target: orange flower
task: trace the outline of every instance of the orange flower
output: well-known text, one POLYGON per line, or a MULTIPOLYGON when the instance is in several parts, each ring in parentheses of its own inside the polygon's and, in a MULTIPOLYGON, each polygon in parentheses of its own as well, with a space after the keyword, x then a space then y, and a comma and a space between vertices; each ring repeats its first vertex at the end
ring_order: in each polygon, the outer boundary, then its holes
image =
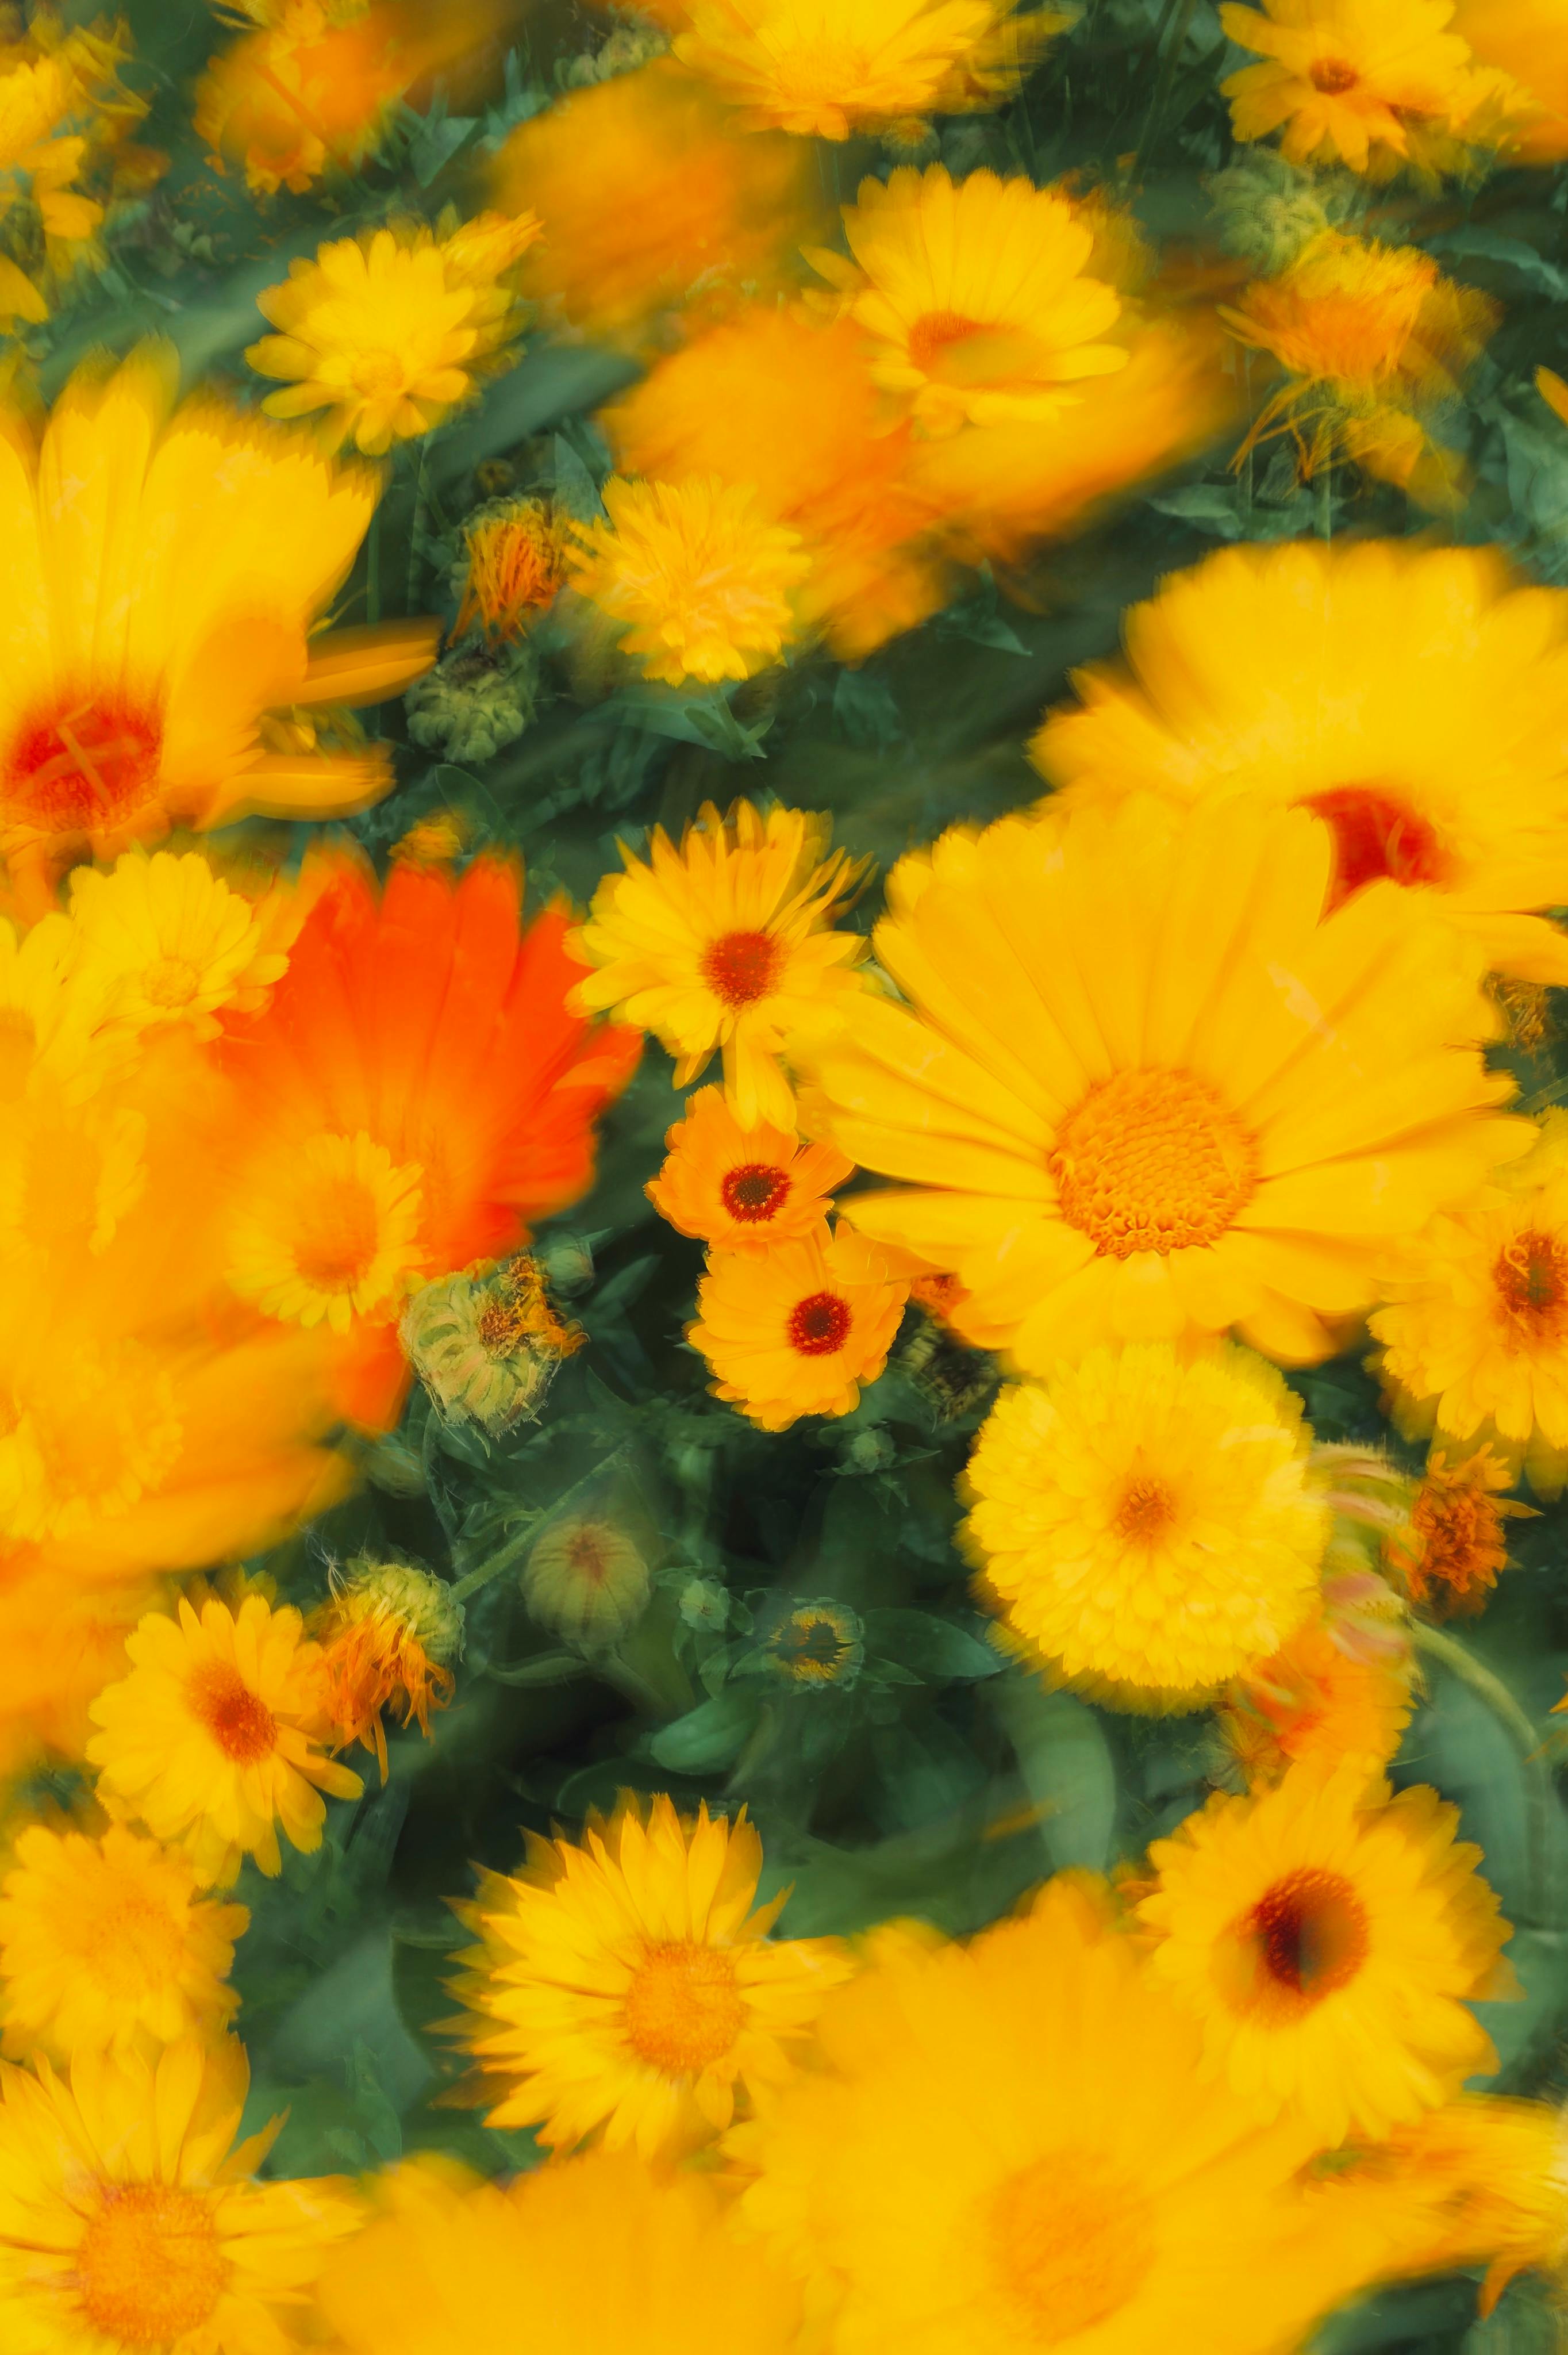
POLYGON ((1510 1469, 1484 1445, 1464 1460, 1451 1463, 1441 1449, 1433 1451, 1413 1504, 1409 1526, 1389 1540, 1385 1550, 1390 1565, 1402 1573, 1411 1600, 1467 1614, 1479 1611, 1509 1559, 1503 1524, 1510 1518, 1534 1517, 1534 1508, 1498 1495, 1510 1485, 1510 1469))
POLYGON ((592 1179, 595 1117, 635 1068, 641 1038, 623 1026, 599 1031, 565 1008, 580 972, 563 951, 569 912, 558 902, 522 930, 520 873, 503 860, 478 858, 458 882, 440 868, 399 861, 379 896, 366 868, 344 859, 315 900, 266 1011, 232 1028, 223 1053, 245 1092, 246 1119, 233 1153, 229 1281, 269 1316, 339 1331, 344 1411, 374 1426, 395 1415, 408 1379, 396 1321, 413 1285, 514 1248, 526 1239, 526 1221, 575 1201, 592 1179))
POLYGON ((744 1127, 717 1087, 698 1090, 688 1102, 686 1116, 667 1132, 668 1158, 645 1190, 657 1209, 677 1231, 719 1248, 755 1255, 784 1241, 823 1236, 832 1190, 852 1174, 853 1165, 829 1145, 808 1144, 765 1121, 744 1127))
POLYGON ((1234 1684, 1219 1712, 1220 1730, 1252 1782, 1276 1781, 1297 1759, 1355 1757, 1379 1767, 1393 1755, 1412 1710, 1409 1664, 1395 1657, 1355 1657, 1337 1645, 1325 1621, 1318 1618, 1302 1628, 1277 1653, 1234 1684))
POLYGON ((431 1710, 447 1707, 456 1689, 450 1665, 462 1647, 463 1610, 443 1581, 405 1564, 364 1562, 355 1568, 317 1618, 313 1631, 322 1646, 320 1665, 323 1710, 338 1749, 358 1743, 374 1748, 385 1785, 388 1763, 382 1711, 400 1702, 405 1729, 416 1722, 428 1739, 431 1710))
POLYGON ((907 1298, 908 1280, 893 1277, 886 1255, 842 1226, 825 1243, 814 1239, 780 1243, 759 1257, 726 1251, 713 1253, 698 1292, 699 1318, 687 1328, 687 1339, 705 1356, 715 1378, 711 1389, 766 1430, 781 1432, 805 1414, 842 1415, 854 1410, 863 1385, 882 1373, 907 1298))
POLYGON ((517 500, 484 515, 468 527, 463 537, 469 567, 452 637, 461 638, 477 620, 491 641, 514 640, 522 634, 532 616, 550 607, 564 580, 566 535, 548 509, 536 500, 517 500))

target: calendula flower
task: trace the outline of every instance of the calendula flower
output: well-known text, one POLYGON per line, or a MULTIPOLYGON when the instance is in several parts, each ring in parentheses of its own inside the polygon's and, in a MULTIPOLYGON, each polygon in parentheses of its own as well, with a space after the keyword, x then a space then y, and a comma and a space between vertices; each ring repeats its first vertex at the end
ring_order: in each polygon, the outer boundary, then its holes
POLYGON ((1264 2132, 1227 2086, 1204 2076, 1198 2030, 1143 1965, 1137 1943, 1108 1926, 1106 1892, 1085 1876, 1060 1876, 1022 1919, 997 1924, 965 1945, 882 1932, 858 1977, 832 1999, 821 2022, 821 2066, 795 2079, 735 2141, 755 2179, 741 2200, 741 2219, 808 2282, 808 2297, 832 2313, 840 2345, 870 2350, 920 2345, 923 2355, 1088 2355, 1160 2347, 1205 2350, 1205 2355, 1261 2355, 1304 2341, 1313 2318, 1380 2268, 1379 2238, 1326 2230, 1306 2246, 1296 2171, 1313 2146, 1294 2121, 1264 2132))
POLYGON ((387 1151, 361 1130, 350 1135, 323 1130, 270 1157, 265 1167, 249 1173, 231 1226, 226 1273, 234 1290, 267 1316, 309 1327, 326 1321, 335 1334, 347 1336, 357 1317, 394 1317, 421 1272, 422 1170, 415 1164, 395 1167, 387 1151))
POLYGON ((832 1194, 852 1173, 853 1167, 830 1146, 809 1143, 767 1122, 743 1126, 720 1089, 707 1086, 689 1098, 685 1114, 666 1134, 667 1159, 644 1191, 676 1231, 704 1240, 715 1248, 757 1255, 783 1241, 824 1237, 832 1194))
POLYGON ((346 2355, 477 2355, 478 2350, 518 2344, 531 2355, 792 2355, 800 2324, 796 2287, 732 2231, 712 2187, 698 2178, 657 2172, 629 2152, 595 2151, 517 2176, 508 2184, 481 2181, 446 2159, 423 2156, 386 2173, 372 2185, 374 2221, 338 2256, 320 2286, 320 2305, 346 2355))
POLYGON ((1332 905, 1382 879, 1424 893, 1481 946, 1491 964, 1531 981, 1568 983, 1568 943, 1555 925, 1529 911, 1568 901, 1568 823, 1563 813, 1558 748, 1568 723, 1568 595, 1524 584, 1494 549, 1427 548, 1391 539, 1337 544, 1307 538, 1275 547, 1228 549, 1168 581, 1124 620, 1127 663, 1078 674, 1080 707, 1051 714, 1031 745, 1031 758, 1070 803, 1113 803, 1143 789, 1186 806, 1209 794, 1262 798, 1311 810, 1333 834, 1332 905))
POLYGON ((524 1254, 489 1272, 452 1275, 420 1288, 409 1301, 399 1327, 404 1349, 440 1412, 452 1419, 472 1418, 494 1437, 535 1413, 558 1364, 582 1346, 580 1328, 564 1323, 550 1303, 535 1262, 524 1254))
POLYGON ((914 417, 929 432, 951 432, 966 422, 1047 421, 1075 396, 1071 388, 1126 367, 1127 348, 1099 340, 1122 308, 1117 290, 1091 273, 1094 232, 1061 192, 980 170, 954 184, 946 168, 937 164, 924 172, 901 167, 885 182, 863 180, 856 206, 844 208, 845 233, 858 272, 821 255, 818 264, 843 282, 856 320, 874 340, 873 381, 908 403, 914 417))
POLYGON ((1265 0, 1262 11, 1226 0, 1220 16, 1229 39, 1267 60, 1244 68, 1221 85, 1232 103, 1233 129, 1238 140, 1255 140, 1283 127, 1282 152, 1292 162, 1341 161, 1358 171, 1383 177, 1404 163, 1426 161, 1426 144, 1436 131, 1459 135, 1495 91, 1477 71, 1468 46, 1454 26, 1454 0, 1265 0))
POLYGON ((765 517, 748 487, 724 485, 715 477, 678 484, 611 480, 603 486, 608 522, 573 525, 580 544, 566 553, 573 585, 620 633, 623 651, 640 658, 644 676, 672 685, 748 677, 776 660, 796 632, 789 591, 810 569, 797 533, 765 517))
POLYGON ((577 986, 574 1002, 587 1010, 612 1009, 617 1019, 651 1028, 677 1060, 673 1084, 683 1088, 722 1049, 726 1093, 741 1123, 794 1126, 794 1098, 779 1060, 792 1039, 837 1028, 859 1000, 860 986, 849 969, 864 951, 858 936, 829 928, 860 873, 842 850, 826 857, 829 824, 804 812, 739 801, 726 818, 707 804, 676 847, 662 828, 654 828, 646 862, 622 846, 623 872, 599 883, 587 923, 570 936, 570 950, 596 971, 577 986))
POLYGON ((812 1053, 814 1125, 863 1167, 910 1181, 904 1190, 854 1195, 844 1211, 865 1234, 957 1273, 967 1294, 949 1312, 962 1336, 1038 1373, 1097 1343, 1237 1329, 1255 1348, 1289 1363, 1332 1353, 1336 1324, 1369 1304, 1390 1238, 1411 1232, 1438 1201, 1461 1197, 1529 1141, 1529 1129, 1488 1111, 1506 1095, 1470 1043, 1487 1036, 1493 1017, 1454 940, 1407 892, 1368 891, 1324 918, 1330 847, 1327 831, 1304 815, 1225 801, 1178 820, 1150 799, 1118 809, 1006 818, 979 833, 959 827, 895 868, 874 952, 908 1002, 866 995, 850 1032, 812 1053))
POLYGON ((0 2013, 10 2049, 40 2051, 58 2060, 93 2050, 132 2048, 144 2036, 162 2045, 204 2035, 226 2022, 238 2000, 227 1984, 235 1942, 249 1924, 246 1908, 200 1897, 196 1875, 185 1856, 112 1824, 100 1838, 34 1824, 16 1836, 12 1866, 0 1883, 0 2013))
POLYGON ((416 1723, 429 1740, 430 1712, 449 1705, 456 1687, 451 1667, 462 1649, 464 1613, 448 1583, 409 1564, 363 1560, 334 1584, 332 1599, 313 1623, 313 1633, 321 1648, 322 1709, 339 1750, 356 1743, 374 1748, 385 1785, 388 1764, 382 1712, 400 1706, 404 1729, 416 1723))
POLYGON ((1238 2095, 1272 2121, 1286 2105, 1299 2110, 1321 2141, 1336 2143, 1351 2132, 1382 2135, 1455 2094, 1466 2077, 1497 2065, 1490 2041, 1467 2004, 1510 1989, 1510 1977, 1499 1956, 1510 1930, 1478 1870, 1481 1850, 1455 1839, 1458 1812, 1424 1785, 1392 1795, 1381 1777, 1368 1783, 1364 1760, 1297 1764, 1275 1788, 1245 1799, 1221 1793, 1150 1851, 1160 1882, 1138 1911, 1158 1939, 1152 1967, 1202 2023, 1210 2062, 1225 2073, 1238 2095))
POLYGON ((99 856, 180 822, 204 829, 252 811, 315 817, 365 805, 385 790, 392 775, 386 748, 304 755, 264 751, 260 732, 265 712, 284 704, 375 702, 424 669, 433 650, 429 624, 396 623, 380 632, 310 634, 354 558, 376 503, 377 483, 368 469, 328 464, 308 439, 276 432, 203 393, 174 410, 174 354, 150 344, 111 370, 87 364, 60 393, 39 442, 20 411, 11 408, 0 472, 0 525, 16 591, 0 630, 7 666, 0 703, 0 850, 54 860, 84 845, 99 856))
POLYGON ((286 967, 287 954, 268 944, 257 910, 247 897, 231 888, 199 854, 158 852, 150 857, 127 852, 109 873, 80 866, 71 871, 69 886, 78 965, 85 986, 101 996, 106 1018, 140 1029, 169 1023, 187 1024, 200 1039, 217 1035, 221 1009, 254 1007, 286 967))
POLYGON ((1413 1601, 1439 1610, 1478 1611, 1508 1562, 1506 1520, 1532 1515, 1532 1508, 1499 1494, 1511 1484, 1511 1468, 1484 1445, 1466 1456, 1450 1457, 1441 1449, 1434 1449, 1413 1502, 1409 1524, 1389 1540, 1384 1551, 1413 1601))
POLYGON ((815 1692, 845 1689, 855 1682, 865 1657, 864 1627, 858 1614, 847 1606, 829 1598, 780 1605, 756 1627, 762 1666, 770 1677, 794 1691, 815 1692))
POLYGON ((284 282, 258 295, 258 306, 278 332, 248 347, 246 357, 261 375, 288 380, 262 404, 270 415, 291 419, 323 411, 323 436, 333 450, 352 440, 362 453, 379 456, 397 441, 423 435, 474 393, 476 378, 508 364, 517 302, 503 280, 540 231, 536 218, 527 216, 484 221, 437 236, 425 225, 403 221, 323 245, 313 259, 295 260, 284 282))
POLYGON ((715 1395, 736 1404, 764 1430, 784 1431, 804 1414, 841 1415, 853 1412, 863 1385, 875 1380, 884 1369, 907 1299, 908 1284, 885 1253, 842 1226, 828 1239, 779 1242, 761 1256, 722 1251, 713 1253, 698 1290, 698 1318, 687 1327, 687 1339, 707 1359, 715 1395))
POLYGON ((257 2182, 253 2175, 281 2125, 235 2146, 249 2075, 242 2050, 230 2039, 211 2046, 183 2040, 156 2056, 78 2054, 66 2083, 42 2061, 36 2074, 0 2063, 0 2289, 16 2344, 46 2355, 202 2355, 276 2349, 333 2246, 357 2227, 363 2211, 350 2186, 336 2179, 257 2182))
POLYGON ((964 1530, 984 1599, 1004 1613, 1007 1630, 1068 1678, 1137 1708, 1191 1708, 1229 1678, 1275 1652, 1311 1612, 1329 1531, 1329 1511, 1308 1470, 1308 1438, 1298 1402, 1272 1367, 1233 1347, 1183 1358, 1164 1343, 1095 1351, 1046 1381, 1005 1389, 982 1429, 964 1476, 972 1508, 964 1530))
POLYGON ((537 499, 510 501, 489 510, 464 527, 466 568, 453 637, 460 637, 477 622, 488 639, 505 642, 521 636, 531 617, 548 609, 566 578, 567 535, 559 520, 537 499))
POLYGON ((1509 159, 1537 165, 1553 165, 1568 155, 1568 8, 1563 0, 1457 0, 1450 29, 1467 42, 1479 67, 1511 82, 1517 97, 1507 127, 1506 150, 1509 159))
POLYGON ((729 2126, 736 2105, 787 2075, 828 1990, 850 1972, 849 1954, 835 1939, 775 1940, 768 1934, 784 1900, 753 1910, 763 1849, 743 1810, 734 1820, 679 1817, 667 1796, 645 1809, 625 1797, 608 1822, 591 1821, 581 1844, 530 1838, 527 1869, 516 1879, 485 1874, 477 1901, 457 1910, 483 1943, 461 1957, 470 1968, 458 1988, 475 2015, 464 2035, 482 2072, 505 2083, 491 2125, 533 2125, 548 2146, 567 2148, 592 2135, 650 2158, 696 2145, 729 2126))
POLYGON ((1253 1784, 1276 1781, 1299 1758, 1333 1764, 1345 1759, 1360 1760, 1371 1772, 1392 1759, 1412 1714, 1412 1664, 1407 1657, 1356 1657, 1338 1640, 1333 1622, 1326 1615, 1310 1618, 1274 1656, 1255 1665, 1234 1682, 1219 1709, 1219 1723, 1227 1745, 1253 1784))
POLYGON ((580 1647, 595 1648, 613 1642, 639 1621, 652 1592, 649 1564, 632 1532, 605 1512, 566 1513, 551 1522, 531 1547, 521 1577, 521 1591, 530 1615, 542 1625, 580 1647))
POLYGON ((296 1849, 310 1853, 320 1846, 326 1809, 321 1794, 356 1799, 364 1789, 359 1777, 321 1754, 311 1736, 318 1700, 319 1652, 302 1640, 302 1615, 291 1606, 273 1611, 260 1594, 249 1594, 236 1610, 214 1598, 204 1602, 200 1614, 182 1597, 176 1617, 155 1612, 145 1616, 126 1646, 132 1672, 101 1694, 90 1713, 99 1727, 87 1753, 100 1771, 99 1796, 115 1812, 137 1817, 160 1839, 185 1846, 201 1881, 224 1887, 235 1880, 242 1855, 251 1855, 265 1874, 281 1872, 280 1825, 296 1849))

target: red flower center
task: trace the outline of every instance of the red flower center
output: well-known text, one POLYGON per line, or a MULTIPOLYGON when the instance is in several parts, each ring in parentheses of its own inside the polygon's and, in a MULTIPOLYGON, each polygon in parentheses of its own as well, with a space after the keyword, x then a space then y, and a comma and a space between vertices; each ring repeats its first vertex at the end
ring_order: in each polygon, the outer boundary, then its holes
POLYGON ((12 741, 0 785, 5 817, 46 834, 69 835, 111 828, 133 815, 155 797, 163 747, 163 719, 157 709, 125 694, 113 692, 55 706, 25 723, 12 741))
POLYGON ((948 348, 986 330, 981 323, 950 311, 934 311, 918 316, 909 329, 907 349, 912 366, 927 372, 933 364, 948 348))
POLYGON ((1255 1950, 1270 1980, 1280 1989, 1315 2000, 1351 1982, 1369 1953, 1365 1914, 1349 1881, 1336 1872, 1302 1869, 1287 1875, 1267 1889, 1253 1909, 1247 1925, 1255 1950))
POLYGON ((722 1201, 730 1217, 738 1222, 754 1223, 768 1220, 776 1215, 790 1192, 790 1179, 783 1167, 758 1163, 739 1166, 726 1173, 720 1188, 722 1201))
POLYGON ((1356 86, 1360 79, 1357 69, 1346 59, 1329 57, 1317 59, 1310 69, 1310 80, 1315 89, 1322 95, 1342 96, 1356 86))
POLYGON ((773 988, 782 960, 782 945, 773 935, 762 931, 736 931, 721 937, 709 945, 702 960, 702 975, 715 995, 727 1006, 737 1008, 764 997, 773 988))
POLYGON ((1366 884, 1387 878, 1403 886, 1442 883, 1446 879, 1450 867, 1436 831, 1423 815, 1375 785, 1350 785, 1308 797, 1304 805, 1330 826, 1334 840, 1334 868, 1326 912, 1332 912, 1366 884))
POLYGON ((806 1357, 826 1356, 841 1348, 849 1335, 853 1320, 850 1305, 839 1295, 826 1291, 810 1295, 798 1303, 789 1316, 787 1329, 789 1343, 800 1354, 806 1357))
POLYGON ((277 1746, 277 1722, 270 1710, 245 1684, 236 1668, 215 1662, 195 1673, 188 1689, 191 1706, 224 1755, 238 1764, 253 1764, 271 1754, 277 1746))

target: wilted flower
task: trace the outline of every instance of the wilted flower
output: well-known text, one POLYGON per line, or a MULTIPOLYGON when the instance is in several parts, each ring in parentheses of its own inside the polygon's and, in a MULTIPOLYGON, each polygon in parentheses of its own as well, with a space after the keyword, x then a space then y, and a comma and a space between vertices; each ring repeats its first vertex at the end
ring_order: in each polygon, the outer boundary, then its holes
POLYGON ((522 1592, 529 1612, 538 1623, 569 1641, 588 1647, 609 1643, 628 1631, 641 1614, 652 1590, 650 1566, 633 1536, 606 1512, 567 1514, 551 1524, 535 1542, 522 1573, 522 1592))
POLYGON ((477 622, 491 641, 517 638, 531 616, 550 607, 565 578, 566 532, 546 506, 535 499, 519 499, 483 511, 466 526, 461 599, 453 634, 460 638, 477 622))
POLYGON ((1271 150, 1257 150, 1209 178, 1205 183, 1224 250, 1245 260, 1261 277, 1275 277, 1289 267, 1314 239, 1343 221, 1355 183, 1338 186, 1331 176, 1308 174, 1271 150))
POLYGON ((581 1346, 581 1332, 559 1319, 550 1303, 535 1261, 526 1254, 489 1272, 466 1271, 427 1285, 415 1294, 404 1313, 400 1335, 410 1359, 440 1412, 451 1419, 471 1418, 494 1437, 535 1413, 559 1362, 581 1346))
POLYGON ((463 1608, 445 1582, 410 1565, 366 1560, 353 1565, 314 1622, 313 1632, 321 1646, 323 1707, 339 1750, 357 1742, 375 1750, 385 1783, 388 1761, 381 1713, 387 1706, 401 1704, 404 1729, 416 1722, 428 1739, 431 1710, 447 1707, 455 1689, 451 1664, 463 1649, 463 1608))
POLYGON ((1509 1518, 1535 1517, 1533 1508, 1499 1494, 1511 1485, 1511 1469, 1485 1444, 1457 1461, 1439 1448, 1433 1451, 1410 1508, 1409 1522, 1386 1543, 1389 1564, 1402 1574, 1412 1602, 1465 1613, 1478 1612, 1509 1559, 1504 1524, 1509 1518))

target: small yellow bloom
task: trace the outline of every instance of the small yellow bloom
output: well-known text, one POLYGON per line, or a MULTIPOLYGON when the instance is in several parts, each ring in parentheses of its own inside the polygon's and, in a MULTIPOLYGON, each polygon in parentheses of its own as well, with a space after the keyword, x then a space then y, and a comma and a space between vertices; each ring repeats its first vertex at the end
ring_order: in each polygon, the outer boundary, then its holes
POLYGON ((217 1036, 217 1016, 225 1007, 253 1010, 267 986, 286 970, 287 956, 268 947, 257 911, 246 897, 230 888, 199 854, 142 856, 127 851, 111 873, 78 867, 70 876, 70 909, 83 982, 101 995, 106 1018, 140 1029, 169 1023, 186 1023, 200 1039, 217 1036))
POLYGON ((415 1164, 396 1167, 387 1150, 361 1131, 348 1136, 324 1131, 249 1175, 231 1220, 227 1272, 234 1290, 270 1316, 310 1327, 325 1321, 335 1334, 347 1334, 356 1316, 387 1319, 396 1315, 423 1264, 420 1234, 422 1169, 415 1164))
POLYGON ((908 1298, 908 1284, 883 1252, 843 1225, 830 1237, 779 1242, 760 1256, 724 1250, 712 1252, 698 1291, 698 1317, 687 1329, 687 1339, 708 1361, 715 1396, 733 1402, 765 1431, 787 1430, 803 1414, 839 1416, 854 1411, 862 1388, 881 1375, 908 1298))
POLYGON ((326 1811, 320 1793, 358 1798, 361 1778, 321 1755, 312 1736, 319 1703, 319 1651, 302 1641, 302 1616, 292 1607, 272 1611, 262 1597, 250 1593, 236 1612, 217 1599, 205 1602, 200 1615, 182 1598, 177 1617, 149 1613, 126 1645, 132 1672, 101 1695, 90 1712, 99 1727, 87 1753, 100 1770, 99 1796, 114 1812, 139 1817, 158 1838, 185 1845, 202 1882, 227 1887, 248 1853, 269 1876, 281 1872, 278 1826, 302 1853, 319 1848, 326 1811))
POLYGON ((510 220, 493 216, 440 236, 419 224, 403 223, 327 243, 310 260, 295 260, 287 281, 258 296, 258 306, 279 331, 248 348, 246 357, 260 374, 290 380, 262 403, 269 414, 290 419, 323 410, 323 437, 334 450, 351 439, 366 454, 384 454, 395 441, 423 435, 474 392, 476 377, 509 364, 517 299, 502 281, 539 232, 537 219, 526 214, 510 220))
POLYGON ((483 1943, 462 1956, 470 1970, 458 1987, 475 2015, 463 2034, 482 2071, 507 2086, 491 2125, 534 2125, 551 2147, 568 2147, 593 2135, 651 2158, 700 2144, 730 2125, 737 2100, 786 2076, 828 1990, 850 1973, 849 1954, 834 1939, 774 1940, 768 1934, 784 1899, 752 1911, 763 1859, 760 1840, 746 1817, 683 1819, 662 1796, 645 1810, 628 1797, 607 1823, 591 1820, 582 1844, 530 1838, 527 1870, 516 1879, 486 1874, 477 1900, 457 1910, 483 1943))
POLYGON ((447 1583, 408 1564, 363 1561, 354 1565, 312 1627, 321 1647, 322 1707, 339 1749, 357 1742, 375 1749, 384 1784, 388 1771, 383 1710, 400 1703, 405 1729, 416 1722, 428 1740, 431 1710, 447 1707, 456 1688, 451 1665, 462 1649, 464 1612, 447 1583))

